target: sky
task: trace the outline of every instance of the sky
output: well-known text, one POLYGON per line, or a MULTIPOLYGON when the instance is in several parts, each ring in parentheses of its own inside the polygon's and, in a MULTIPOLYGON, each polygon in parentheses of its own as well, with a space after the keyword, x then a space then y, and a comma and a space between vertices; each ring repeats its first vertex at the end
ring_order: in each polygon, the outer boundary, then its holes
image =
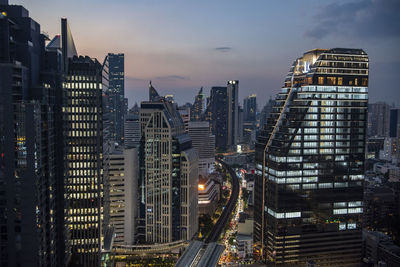
POLYGON ((41 31, 48 33, 50 37, 60 33, 60 18, 67 17, 79 55, 87 55, 102 61, 107 53, 125 53, 125 94, 129 101, 129 107, 148 98, 148 85, 150 80, 161 95, 173 94, 176 101, 181 104, 194 101, 194 97, 201 86, 208 96, 211 86, 224 86, 228 80, 239 80, 239 99, 256 93, 258 106, 262 108, 269 98, 278 93, 292 62, 308 50, 315 48, 331 48, 340 47, 364 49, 370 57, 369 102, 383 101, 400 106, 400 86, 396 77, 400 74, 400 20, 398 15, 400 11, 400 0, 285 0, 205 0, 199 1, 177 0, 30 0, 10 0, 10 4, 19 4, 25 6, 30 12, 30 16, 41 24, 41 31))

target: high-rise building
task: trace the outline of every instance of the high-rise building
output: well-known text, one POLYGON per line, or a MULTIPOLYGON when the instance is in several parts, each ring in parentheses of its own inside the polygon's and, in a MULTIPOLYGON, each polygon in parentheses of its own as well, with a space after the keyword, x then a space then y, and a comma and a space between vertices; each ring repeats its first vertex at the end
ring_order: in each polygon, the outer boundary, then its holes
POLYGON ((239 89, 239 81, 235 80, 230 80, 227 84, 227 94, 228 112, 227 117, 228 115, 228 133, 227 140, 229 148, 233 148, 236 149, 236 146, 239 140, 239 103, 238 99, 239 89))
POLYGON ((8 1, 0 1, 0 8, 0 198, 0 266, 65 266, 68 261, 66 230, 64 222, 64 203, 63 195, 64 161, 62 104, 63 99, 62 76, 63 68, 60 50, 46 49, 45 44, 47 37, 41 33, 40 25, 29 16, 29 12, 24 7, 16 5, 8 5, 8 1))
POLYGON ((244 141, 249 144, 254 144, 254 141, 250 140, 252 139, 253 131, 255 131, 257 127, 257 119, 256 115, 257 111, 256 96, 257 95, 253 94, 244 99, 243 108, 243 127, 242 131, 239 131, 243 136, 244 141))
POLYGON ((126 113, 126 101, 124 87, 124 53, 113 54, 115 53, 108 53, 109 67, 109 87, 108 91, 109 97, 109 104, 110 114, 112 114, 113 126, 111 130, 113 139, 118 143, 122 144, 123 140, 124 128, 124 116, 126 113))
POLYGON ((398 109, 392 109, 390 110, 389 129, 389 137, 393 137, 393 138, 397 137, 400 138, 400 109, 396 108, 398 109))
POLYGON ((188 127, 188 132, 192 140, 192 145, 197 151, 199 159, 198 158, 199 175, 207 177, 210 173, 214 171, 215 161, 215 136, 210 133, 209 122, 205 121, 190 121, 188 127))
POLYGON ((125 116, 124 131, 124 144, 125 148, 129 148, 138 147, 140 144, 140 139, 141 137, 140 132, 140 128, 139 113, 134 110, 130 110, 125 116))
MULTIPOLYGON (((238 123, 237 129, 238 127, 237 132, 238 134, 236 138, 236 144, 237 144, 244 141, 243 139, 244 127, 244 115, 243 108, 239 106, 238 109, 238 118, 237 125, 238 123)), ((236 149, 236 146, 234 146, 234 149, 236 149)))
POLYGON ((191 111, 190 107, 184 106, 178 108, 179 113, 181 116, 184 123, 185 131, 187 134, 189 125, 190 119, 191 111))
POLYGON ((110 201, 110 224, 114 230, 114 244, 119 245, 133 245, 135 241, 135 234, 137 211, 137 195, 138 163, 138 148, 122 149, 118 148, 110 154, 109 167, 110 201))
POLYGON ((381 136, 385 137, 389 136, 389 126, 390 110, 390 106, 386 103, 382 102, 378 102, 376 103, 372 103, 368 105, 368 135, 371 136, 381 136))
POLYGON ((256 115, 257 107, 256 100, 256 96, 257 95, 253 94, 244 99, 243 105, 244 119, 245 122, 255 122, 256 120, 256 115))
MULTIPOLYGON (((99 266, 103 237, 103 226, 108 225, 107 188, 107 177, 103 175, 103 160, 106 156, 103 150, 103 117, 102 95, 108 88, 108 57, 102 65, 98 60, 87 57, 79 56, 75 53, 71 55, 65 54, 66 66, 65 86, 67 93, 67 105, 65 109, 65 115, 67 119, 67 148, 68 170, 67 195, 68 201, 68 221, 72 251, 71 264, 89 266, 99 266)), ((62 50, 68 50, 72 40, 66 40, 70 34, 66 18, 62 20, 62 41, 68 45, 62 50)))
POLYGON ((190 115, 190 120, 193 121, 199 121, 203 118, 202 117, 205 107, 205 96, 203 92, 203 87, 201 87, 198 93, 195 98, 195 100, 193 106, 190 110, 191 114, 190 115))
POLYGON ((216 151, 226 151, 228 148, 228 142, 227 138, 228 134, 228 106, 227 87, 212 87, 210 94, 210 100, 206 111, 207 115, 207 119, 211 125, 212 132, 215 136, 216 146, 216 151))
POLYGON ((274 101, 271 97, 267 103, 266 103, 261 112, 260 116, 260 120, 259 125, 261 129, 265 124, 266 123, 270 113, 271 113, 272 110, 274 105, 275 105, 275 99, 274 101))
MULTIPOLYGON (((145 217, 145 238, 147 243, 166 243, 179 240, 190 240, 198 230, 197 186, 198 182, 198 155, 192 147, 190 136, 185 134, 184 123, 175 105, 162 97, 158 97, 152 101, 141 103, 140 117, 142 138, 141 151, 141 176, 139 182, 141 198, 141 215, 145 217)), ((159 95, 151 85, 150 92, 159 95)))
POLYGON ((361 219, 363 211, 363 188, 368 99, 368 56, 362 49, 318 49, 307 52, 294 62, 285 80, 284 86, 276 98, 276 104, 256 143, 256 166, 254 239, 266 261, 280 266, 295 265, 305 265, 307 261, 314 261, 317 266, 358 266, 361 258, 361 219))

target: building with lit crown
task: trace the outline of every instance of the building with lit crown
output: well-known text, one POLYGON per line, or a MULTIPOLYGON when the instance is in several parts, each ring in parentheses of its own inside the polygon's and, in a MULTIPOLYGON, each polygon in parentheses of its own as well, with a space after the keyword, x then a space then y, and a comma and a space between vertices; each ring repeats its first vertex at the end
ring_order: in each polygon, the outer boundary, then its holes
POLYGON ((306 52, 303 56, 295 60, 276 99, 276 103, 256 143, 256 166, 254 240, 267 263, 282 266, 294 266, 305 265, 307 261, 314 261, 317 266, 358 266, 361 258, 361 236, 362 228, 364 164, 368 101, 368 56, 362 49, 317 49, 306 52))

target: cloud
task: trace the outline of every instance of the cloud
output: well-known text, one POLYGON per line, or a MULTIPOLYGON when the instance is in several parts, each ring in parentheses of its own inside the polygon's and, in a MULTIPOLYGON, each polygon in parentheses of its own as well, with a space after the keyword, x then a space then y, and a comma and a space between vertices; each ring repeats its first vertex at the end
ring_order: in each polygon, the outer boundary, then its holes
POLYGON ((178 75, 169 75, 165 76, 159 76, 154 78, 157 80, 166 80, 170 81, 183 80, 190 80, 190 77, 178 75))
POLYGON ((358 36, 365 39, 376 38, 400 38, 400 21, 398 18, 398 13, 400 10, 400 1, 396 0, 361 0, 342 3, 334 3, 321 7, 314 19, 314 26, 305 32, 305 36, 317 39, 322 39, 330 35, 348 37, 358 36))
POLYGON ((216 47, 215 50, 221 52, 230 52, 232 49, 232 47, 230 47, 224 46, 226 47, 216 47))

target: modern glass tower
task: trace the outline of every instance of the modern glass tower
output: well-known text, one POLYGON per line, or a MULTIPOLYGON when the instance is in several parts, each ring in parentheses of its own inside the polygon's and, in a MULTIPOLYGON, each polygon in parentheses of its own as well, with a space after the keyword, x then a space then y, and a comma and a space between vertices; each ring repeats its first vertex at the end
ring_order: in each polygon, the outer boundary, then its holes
POLYGON ((268 263, 283 266, 298 266, 313 261, 319 266, 358 266, 361 258, 361 219, 363 208, 364 151, 367 121, 368 93, 368 56, 362 49, 319 49, 308 51, 294 62, 276 99, 276 103, 256 143, 256 175, 254 239, 260 250, 261 254, 268 263))
POLYGON ((110 111, 109 111, 113 118, 111 130, 112 138, 121 145, 124 134, 124 116, 127 111, 125 107, 124 74, 124 54, 122 53, 116 54, 110 53, 108 54, 109 64, 109 101, 110 101, 109 105, 110 111))
POLYGON ((102 224, 104 219, 103 208, 104 210, 103 155, 102 97, 103 83, 108 80, 103 77, 103 66, 97 60, 86 57, 75 57, 69 60, 68 73, 66 80, 66 85, 68 96, 68 103, 66 110, 68 121, 68 128, 67 135, 68 141, 67 150, 69 175, 68 176, 69 212, 69 222, 71 234, 72 252, 72 263, 87 266, 98 266, 99 255, 102 245, 102 224))
POLYGON ((64 111, 66 119, 66 126, 68 174, 66 184, 66 196, 68 203, 67 209, 68 215, 68 222, 72 255, 71 264, 75 266, 100 266, 100 255, 103 243, 103 225, 107 225, 108 220, 107 193, 107 171, 103 167, 103 161, 107 156, 107 144, 103 138, 103 105, 102 96, 108 87, 108 56, 103 64, 92 58, 80 56, 78 57, 66 19, 62 19, 62 29, 63 51, 70 51, 73 46, 73 53, 64 52, 66 66, 66 70, 64 86, 67 93, 67 101, 64 111))
POLYGON ((229 145, 227 141, 228 133, 228 106, 227 87, 212 87, 210 94, 210 102, 207 108, 207 118, 210 122, 212 132, 215 136, 216 150, 221 151, 226 151, 229 145))
POLYGON ((62 128, 63 121, 60 117, 62 110, 63 91, 62 86, 62 60, 59 50, 50 50, 45 47, 46 36, 41 33, 40 25, 30 17, 28 10, 18 5, 8 5, 8 1, 0 1, 0 193, 0 266, 64 266, 68 260, 68 252, 66 252, 65 224, 63 219, 64 203, 63 197, 64 159, 62 128))

